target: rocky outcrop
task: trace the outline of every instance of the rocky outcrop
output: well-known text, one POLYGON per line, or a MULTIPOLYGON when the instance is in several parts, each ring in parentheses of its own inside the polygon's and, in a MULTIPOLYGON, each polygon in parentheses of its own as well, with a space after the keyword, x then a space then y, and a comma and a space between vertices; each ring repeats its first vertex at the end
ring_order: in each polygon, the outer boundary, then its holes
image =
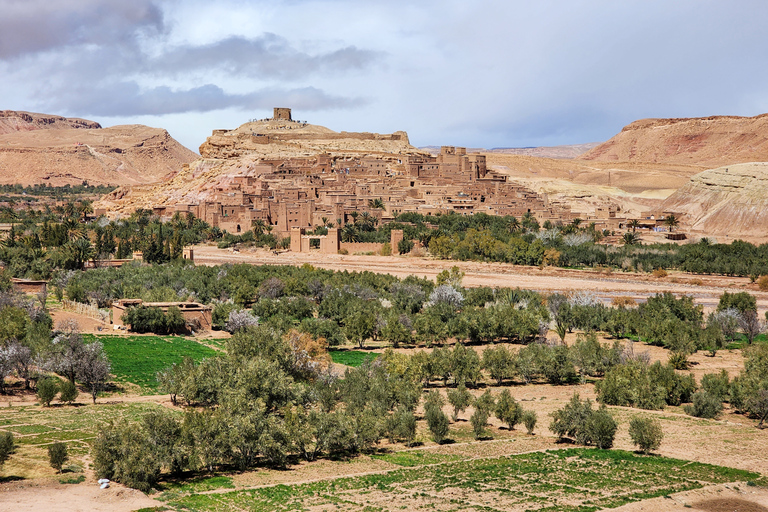
POLYGON ((768 113, 754 117, 718 116, 702 118, 662 119, 647 119, 636 121, 628 125, 616 136, 578 158, 584 160, 611 162, 638 162, 672 164, 701 165, 713 167, 729 164, 762 161, 768 161, 768 113))
POLYGON ((57 186, 68 184, 78 184, 86 181, 94 185, 114 185, 141 184, 155 182, 180 169, 183 164, 193 161, 198 156, 172 138, 166 130, 139 125, 128 125, 103 128, 97 123, 85 120, 6 111, 0 114, 0 183, 27 185, 41 183, 57 186))
POLYGON ((730 165, 705 171, 693 176, 689 182, 664 201, 661 208, 666 211, 685 212, 684 223, 691 230, 707 234, 725 236, 733 238, 746 237, 764 238, 768 232, 768 162, 760 162, 730 165))
POLYGON ((362 153, 421 154, 425 152, 410 145, 407 133, 400 131, 390 134, 382 134, 362 132, 336 132, 325 127, 300 122, 271 119, 246 123, 233 130, 214 130, 212 134, 199 148, 200 154, 203 158, 230 159, 250 155, 265 159, 308 157, 321 153, 343 157, 358 156, 362 153))
POLYGON ((19 111, 4 110, 0 112, 0 134, 14 133, 21 131, 29 131, 45 129, 97 129, 102 128, 100 124, 93 121, 77 118, 67 118, 60 116, 19 111))

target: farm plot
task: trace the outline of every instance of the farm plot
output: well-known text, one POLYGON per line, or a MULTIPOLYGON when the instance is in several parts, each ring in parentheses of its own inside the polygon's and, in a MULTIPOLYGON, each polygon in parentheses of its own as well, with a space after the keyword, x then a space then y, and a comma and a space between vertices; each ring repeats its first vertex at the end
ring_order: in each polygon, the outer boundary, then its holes
POLYGON ((355 350, 331 350, 329 353, 333 362, 339 364, 341 364, 352 367, 357 367, 359 366, 368 359, 375 359, 379 354, 355 350))
POLYGON ((757 473, 661 457, 644 457, 620 450, 566 449, 479 460, 449 462, 356 477, 342 478, 297 485, 280 485, 233 492, 191 495, 170 500, 168 504, 180 510, 199 512, 237 509, 254 511, 293 510, 332 510, 383 511, 406 510, 473 511, 591 511, 619 506, 626 503, 702 487, 706 485, 738 481, 763 482, 757 473))
POLYGON ((73 465, 84 467, 84 458, 90 450, 90 444, 95 437, 99 426, 123 418, 135 421, 145 414, 163 407, 153 403, 123 403, 121 404, 100 404, 96 406, 57 406, 46 408, 35 406, 19 406, 4 408, 0 416, 0 432, 6 431, 12 433, 18 446, 16 452, 3 467, 3 474, 27 478, 52 473, 48 465, 47 446, 56 441, 65 442, 73 465))
POLYGON ((136 384, 144 394, 153 394, 158 392, 157 372, 181 361, 185 357, 190 357, 197 361, 217 354, 215 350, 188 338, 177 336, 110 336, 84 335, 86 342, 98 341, 102 343, 112 365, 111 373, 115 376, 114 382, 136 384))

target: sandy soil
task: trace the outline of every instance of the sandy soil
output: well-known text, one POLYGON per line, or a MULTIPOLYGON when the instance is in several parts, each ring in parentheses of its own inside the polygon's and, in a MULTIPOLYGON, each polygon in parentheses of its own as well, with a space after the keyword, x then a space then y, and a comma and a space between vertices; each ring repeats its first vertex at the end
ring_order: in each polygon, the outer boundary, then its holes
POLYGON ((619 512, 660 512, 681 510, 689 510, 709 512, 768 512, 768 489, 747 486, 743 484, 723 484, 671 495, 669 498, 661 497, 625 505, 611 510, 619 512))
POLYGON ((139 491, 127 488, 117 483, 111 484, 110 488, 102 490, 92 476, 87 482, 76 485, 60 484, 57 479, 13 482, 0 485, 0 511, 27 512, 53 511, 60 512, 89 512, 94 511, 127 512, 149 507, 156 507, 161 504, 139 491))

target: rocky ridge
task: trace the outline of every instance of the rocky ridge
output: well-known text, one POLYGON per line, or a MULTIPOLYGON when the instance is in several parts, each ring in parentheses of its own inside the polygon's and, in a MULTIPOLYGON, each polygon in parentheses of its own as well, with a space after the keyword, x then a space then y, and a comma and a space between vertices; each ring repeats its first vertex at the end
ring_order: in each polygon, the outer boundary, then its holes
POLYGON ((579 157, 581 160, 611 162, 637 162, 692 165, 701 165, 710 168, 724 165, 768 160, 768 113, 753 117, 721 116, 675 119, 645 119, 636 121, 623 128, 621 132, 606 142, 596 147, 579 157))
POLYGON ((768 162, 752 162, 725 166, 704 171, 692 177, 688 184, 682 187, 663 202, 661 207, 665 210, 685 213, 685 225, 692 230, 703 234, 736 238, 742 237, 753 238, 764 238, 768 232, 768 210, 766 203, 768 196, 768 162))
POLYGON ((193 161, 198 156, 173 139, 166 130, 139 125, 126 125, 103 128, 96 122, 86 120, 22 112, 4 111, 0 115, 0 184, 28 184, 48 183, 54 186, 77 184, 86 181, 93 185, 110 185, 143 184, 157 181, 181 168, 183 164, 193 161))

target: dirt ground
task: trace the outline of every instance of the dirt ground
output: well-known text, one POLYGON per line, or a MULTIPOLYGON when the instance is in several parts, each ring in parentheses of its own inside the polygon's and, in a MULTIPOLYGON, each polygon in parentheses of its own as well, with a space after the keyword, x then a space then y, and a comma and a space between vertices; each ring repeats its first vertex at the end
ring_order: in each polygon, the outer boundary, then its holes
POLYGON ((93 512, 97 511, 128 512, 150 507, 156 507, 161 504, 139 491, 127 488, 117 483, 112 483, 109 489, 102 489, 91 475, 86 482, 77 485, 61 484, 55 479, 13 482, 0 485, 0 511, 27 512, 53 511, 60 512, 93 512))

